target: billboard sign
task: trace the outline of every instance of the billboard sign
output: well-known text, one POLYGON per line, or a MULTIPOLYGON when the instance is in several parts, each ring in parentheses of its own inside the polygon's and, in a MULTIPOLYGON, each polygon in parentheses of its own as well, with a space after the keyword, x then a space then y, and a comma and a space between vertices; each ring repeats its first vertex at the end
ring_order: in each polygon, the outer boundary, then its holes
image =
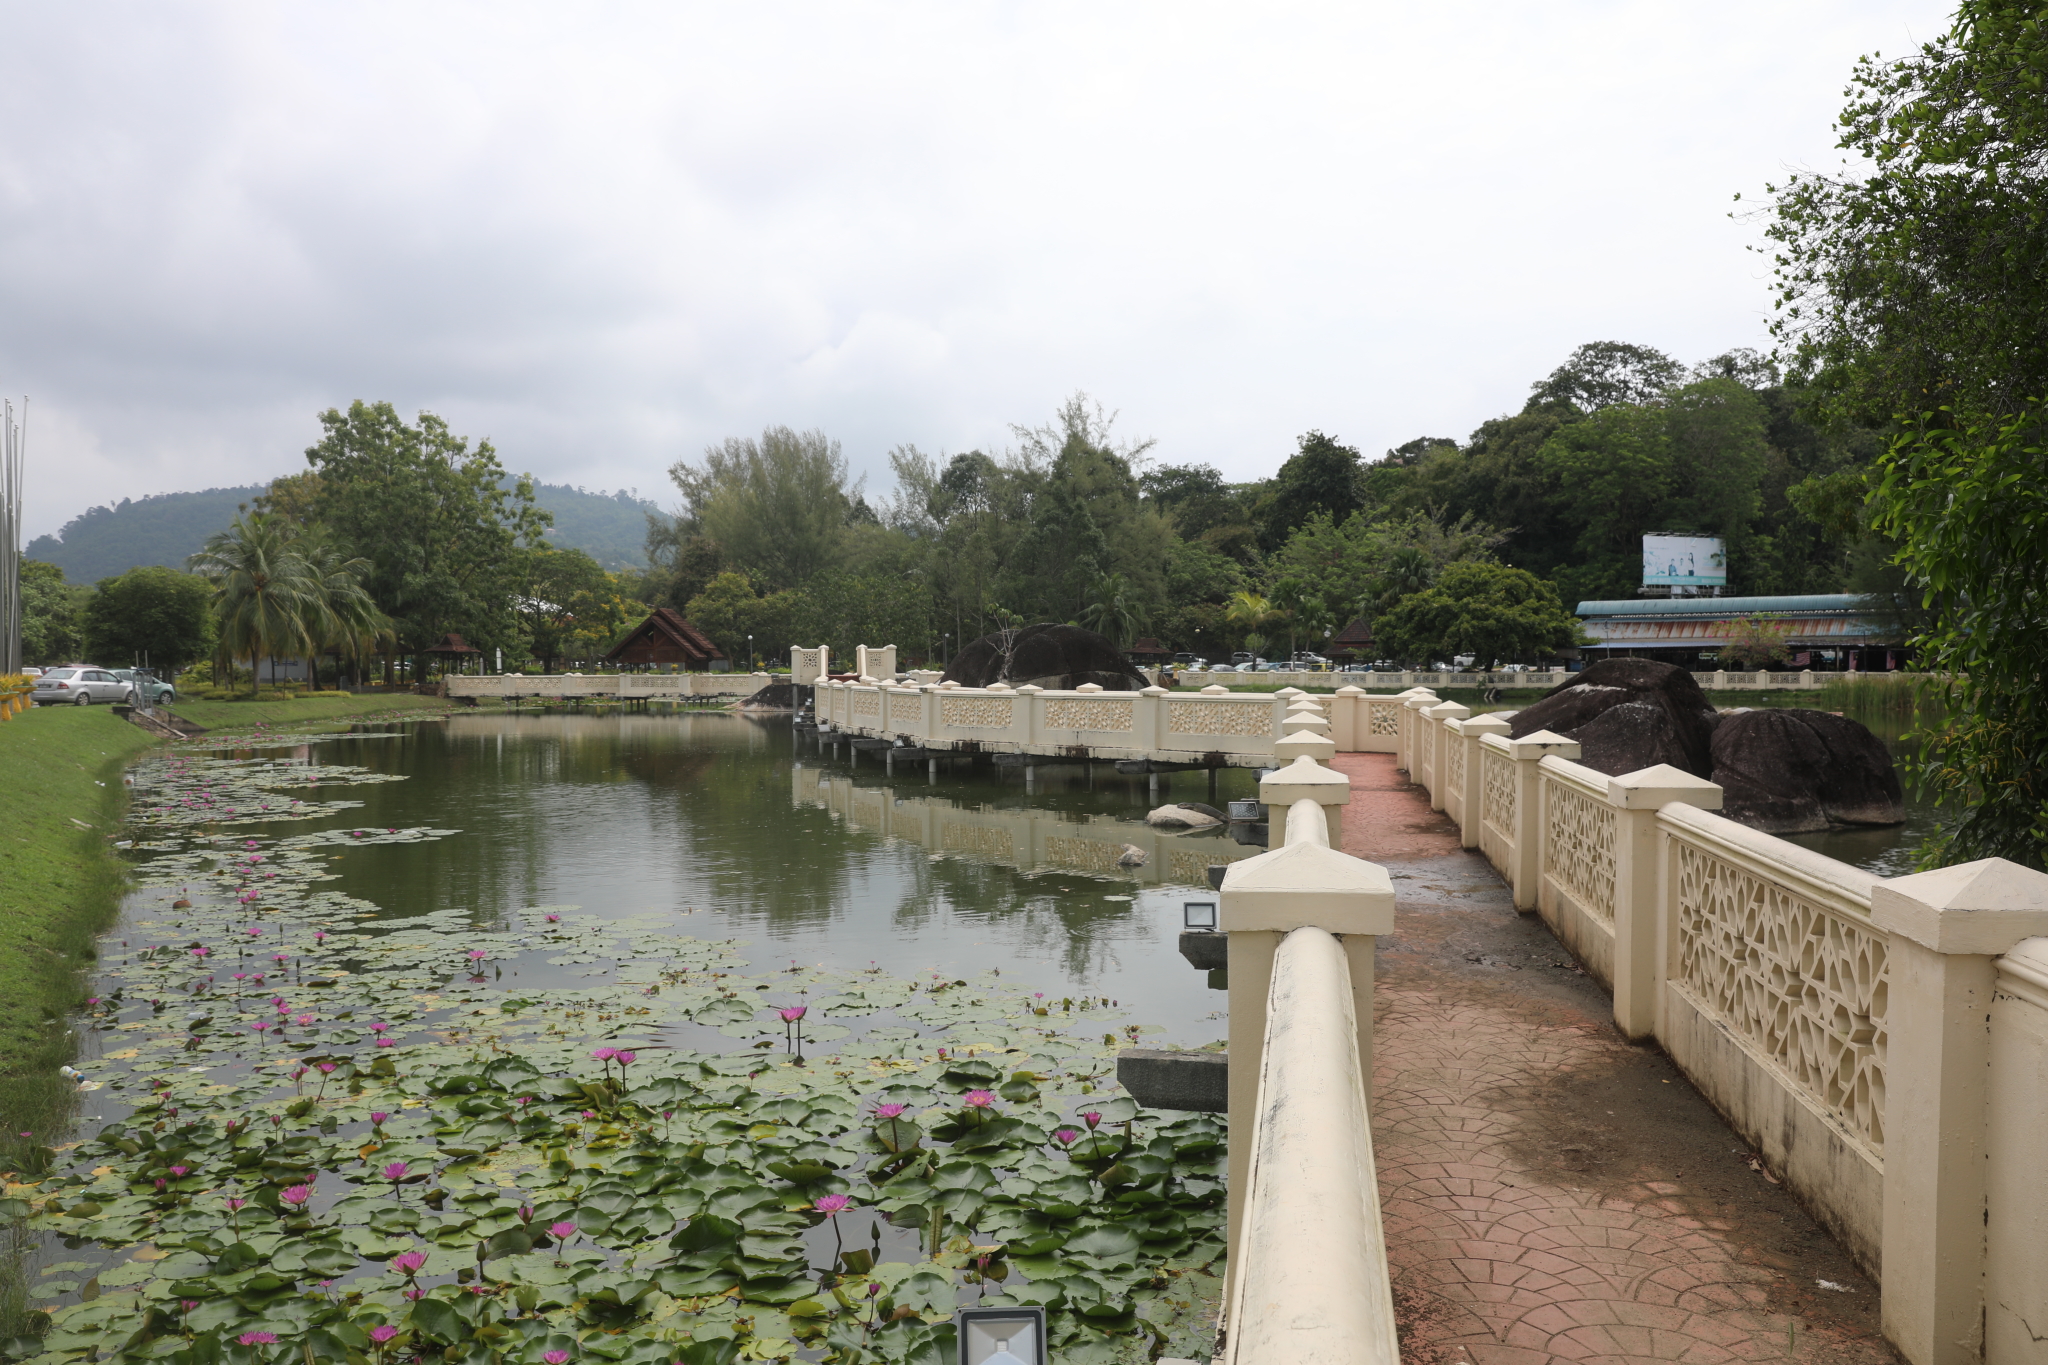
POLYGON ((1694 588, 1725 587, 1727 583, 1726 557, 1723 540, 1716 537, 1662 534, 1644 534, 1643 539, 1643 585, 1694 588))

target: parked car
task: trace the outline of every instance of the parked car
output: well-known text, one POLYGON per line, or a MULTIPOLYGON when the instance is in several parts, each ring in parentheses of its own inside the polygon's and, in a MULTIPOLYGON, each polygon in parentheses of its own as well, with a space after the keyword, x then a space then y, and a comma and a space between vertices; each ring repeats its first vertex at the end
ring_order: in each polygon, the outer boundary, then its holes
POLYGON ((42 675, 44 671, 42 668, 30 666, 24 666, 20 671, 23 676, 34 678, 42 675))
POLYGON ((128 670, 113 670, 114 676, 131 684, 135 691, 139 703, 146 706, 173 705, 177 700, 174 685, 158 678, 149 669, 132 669, 128 670))
POLYGON ((32 696, 37 705, 69 704, 87 705, 97 702, 131 702, 135 693, 134 685, 117 677, 111 671, 93 666, 74 666, 51 669, 37 679, 32 696))

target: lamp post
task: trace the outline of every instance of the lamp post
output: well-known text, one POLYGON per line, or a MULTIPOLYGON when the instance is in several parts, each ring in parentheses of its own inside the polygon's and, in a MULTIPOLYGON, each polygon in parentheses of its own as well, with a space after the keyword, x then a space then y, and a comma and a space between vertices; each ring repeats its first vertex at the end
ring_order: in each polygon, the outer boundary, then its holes
POLYGON ((749 670, 752 671, 756 665, 753 649, 753 642, 754 636, 748 633, 747 639, 749 647, 749 670))

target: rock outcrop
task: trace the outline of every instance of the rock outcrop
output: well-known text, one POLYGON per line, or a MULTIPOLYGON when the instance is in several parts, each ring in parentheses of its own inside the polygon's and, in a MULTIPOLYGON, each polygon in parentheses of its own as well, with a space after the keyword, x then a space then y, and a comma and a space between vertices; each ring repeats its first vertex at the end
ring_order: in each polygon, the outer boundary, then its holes
POLYGON ((970 642, 952 659, 941 680, 980 688, 999 682, 1015 687, 1033 685, 1050 690, 1071 689, 1090 682, 1112 691, 1138 691, 1149 684, 1110 639, 1076 626, 1043 623, 995 632, 970 642))
POLYGON ((1203 829, 1216 827, 1226 823, 1225 815, 1213 807, 1197 802, 1183 802, 1161 806, 1148 813, 1146 823, 1155 827, 1170 829, 1203 829))
POLYGON ((1664 762, 1700 777, 1710 777, 1716 712, 1689 672, 1670 664, 1636 658, 1599 661, 1510 718, 1511 736, 1518 739, 1545 729, 1576 740, 1582 745, 1581 763, 1614 776, 1664 762))
POLYGON ((1905 817, 1901 784, 1885 745, 1862 724, 1825 711, 1769 707, 1723 715, 1712 739, 1713 780, 1724 788, 1724 816, 1773 834, 1812 832, 1838 825, 1884 825, 1901 823, 1905 817))

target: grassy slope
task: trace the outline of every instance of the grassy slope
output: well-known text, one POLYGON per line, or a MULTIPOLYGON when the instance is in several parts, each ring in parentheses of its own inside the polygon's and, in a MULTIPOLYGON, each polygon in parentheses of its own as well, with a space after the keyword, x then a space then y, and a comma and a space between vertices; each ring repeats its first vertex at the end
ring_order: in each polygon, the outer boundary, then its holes
POLYGON ((180 702, 174 709, 177 716, 209 730, 237 730, 257 726, 305 726, 326 720, 358 720, 373 714, 391 714, 446 710, 451 704, 444 699, 400 693, 387 696, 355 695, 287 701, 180 702))
POLYGON ((56 1067, 69 1053, 61 1032, 46 1023, 76 1002, 75 968, 87 961, 93 937, 117 907, 124 879, 122 867, 106 844, 107 835, 117 827, 126 804, 120 773, 134 757, 157 742, 151 735, 114 717, 110 708, 41 707, 0 724, 0 790, 5 790, 8 818, 0 824, 0 1005, 0 1074, 56 1067))

